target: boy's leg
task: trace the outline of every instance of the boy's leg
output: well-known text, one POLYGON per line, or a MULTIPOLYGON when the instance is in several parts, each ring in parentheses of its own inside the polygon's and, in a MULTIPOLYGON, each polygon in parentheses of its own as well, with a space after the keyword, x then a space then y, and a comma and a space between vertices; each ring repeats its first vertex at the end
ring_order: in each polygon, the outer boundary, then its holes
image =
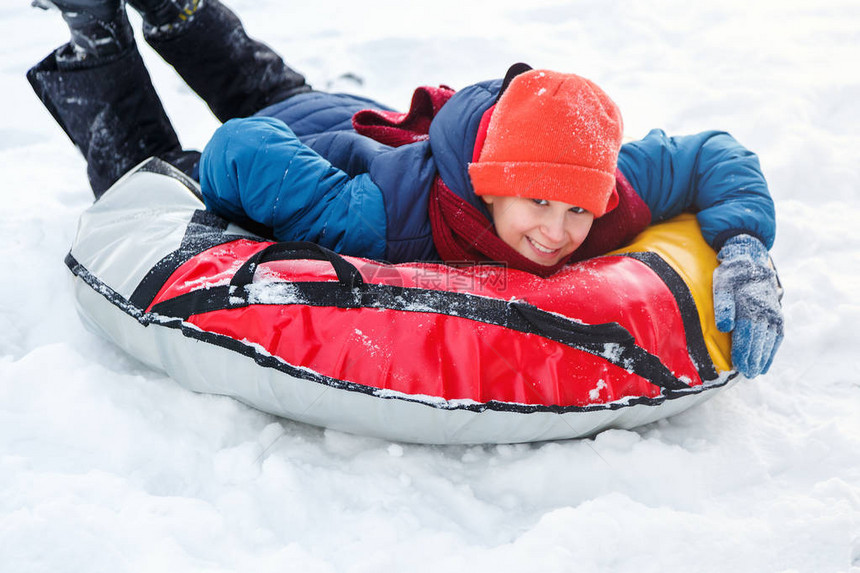
POLYGON ((219 120, 224 121, 232 118, 249 116, 266 107, 300 93, 311 91, 302 75, 288 67, 270 47, 248 37, 239 18, 228 8, 217 0, 129 0, 129 4, 142 13, 144 20, 144 38, 169 63, 173 66, 191 88, 204 99, 219 120))
POLYGON ((64 45, 28 71, 27 78, 43 103, 86 159, 88 176, 96 198, 131 168, 150 156, 160 156, 189 173, 199 153, 184 152, 156 93, 132 38, 130 43, 123 44, 120 51, 107 55, 88 53, 80 56, 80 48, 72 43, 64 45))

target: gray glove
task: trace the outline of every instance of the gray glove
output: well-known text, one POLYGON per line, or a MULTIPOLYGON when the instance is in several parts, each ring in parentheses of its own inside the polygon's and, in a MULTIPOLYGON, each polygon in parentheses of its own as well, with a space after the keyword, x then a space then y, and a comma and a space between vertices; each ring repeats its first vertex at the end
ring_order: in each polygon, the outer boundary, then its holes
POLYGON ((720 264, 714 272, 713 284, 716 325, 719 330, 725 332, 732 331, 732 361, 735 369, 747 377, 751 378, 767 372, 784 337, 783 316, 781 306, 781 288, 775 271, 771 264, 766 247, 757 238, 743 234, 728 239, 718 253, 720 264))

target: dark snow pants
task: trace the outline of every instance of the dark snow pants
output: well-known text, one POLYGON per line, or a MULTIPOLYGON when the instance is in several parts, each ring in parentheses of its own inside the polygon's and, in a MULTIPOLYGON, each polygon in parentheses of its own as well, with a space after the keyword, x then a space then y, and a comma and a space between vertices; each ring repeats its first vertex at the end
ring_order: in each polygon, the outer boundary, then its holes
MULTIPOLYGON (((88 178, 97 199, 124 173, 150 156, 160 157, 192 176, 199 158, 199 152, 183 149, 158 97, 136 46, 122 54, 109 58, 59 65, 54 52, 27 72, 27 77, 42 102, 86 159, 88 178)), ((186 28, 173 37, 146 36, 146 40, 181 76, 185 81, 208 105, 219 120, 249 116, 265 107, 311 89, 300 74, 288 67, 271 48, 248 37, 240 21, 233 12, 216 0, 208 0, 186 28)))

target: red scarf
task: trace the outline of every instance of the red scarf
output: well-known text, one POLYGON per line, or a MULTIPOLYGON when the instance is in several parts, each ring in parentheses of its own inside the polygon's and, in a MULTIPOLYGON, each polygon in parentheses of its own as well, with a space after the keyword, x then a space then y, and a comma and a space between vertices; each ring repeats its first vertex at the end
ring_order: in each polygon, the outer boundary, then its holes
MULTIPOLYGON (((442 260, 448 263, 502 262, 513 268, 545 277, 555 273, 567 264, 602 254, 624 245, 650 224, 651 216, 650 210, 621 172, 616 169, 616 187, 619 198, 618 206, 594 222, 586 240, 570 257, 552 266, 541 265, 524 257, 497 236, 490 220, 478 209, 449 189, 437 173, 429 199, 429 214, 434 244, 442 260)), ((371 110, 363 110, 353 116, 353 126, 356 131, 381 143, 395 147, 427 139, 432 119, 453 94, 455 90, 442 86, 437 88, 424 86, 415 90, 408 113, 371 110)))
POLYGON ((595 221, 584 243, 568 258, 552 266, 541 265, 521 255, 497 236, 490 221, 477 209, 451 191, 437 175, 431 192, 429 209, 434 243, 442 259, 447 262, 481 262, 494 261, 503 262, 513 268, 529 272, 544 277, 552 275, 567 264, 602 254, 622 246, 631 240, 650 223, 651 212, 620 171, 616 169, 616 186, 620 202, 616 208, 595 221))

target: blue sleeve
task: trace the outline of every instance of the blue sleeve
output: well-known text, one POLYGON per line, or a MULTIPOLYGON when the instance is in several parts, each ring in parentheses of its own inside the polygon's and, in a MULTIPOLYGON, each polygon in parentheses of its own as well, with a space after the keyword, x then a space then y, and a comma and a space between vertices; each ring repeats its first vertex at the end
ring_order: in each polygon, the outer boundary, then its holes
POLYGON ((768 248, 772 247, 775 236, 775 212, 774 205, 756 155, 742 146, 727 132, 710 131, 690 136, 669 137, 661 130, 653 130, 642 140, 622 145, 618 163, 619 168, 651 210, 653 223, 667 219, 685 211, 695 211, 704 237, 717 251, 727 239, 738 234, 748 234, 759 238, 768 248))
POLYGON ((351 178, 298 140, 294 133, 280 120, 263 117, 230 120, 218 129, 204 149, 200 161, 200 181, 206 207, 219 215, 241 224, 250 220, 272 228, 278 240, 302 240, 311 241, 343 254, 373 258, 383 258, 386 246, 386 221, 382 193, 366 173, 351 178))

